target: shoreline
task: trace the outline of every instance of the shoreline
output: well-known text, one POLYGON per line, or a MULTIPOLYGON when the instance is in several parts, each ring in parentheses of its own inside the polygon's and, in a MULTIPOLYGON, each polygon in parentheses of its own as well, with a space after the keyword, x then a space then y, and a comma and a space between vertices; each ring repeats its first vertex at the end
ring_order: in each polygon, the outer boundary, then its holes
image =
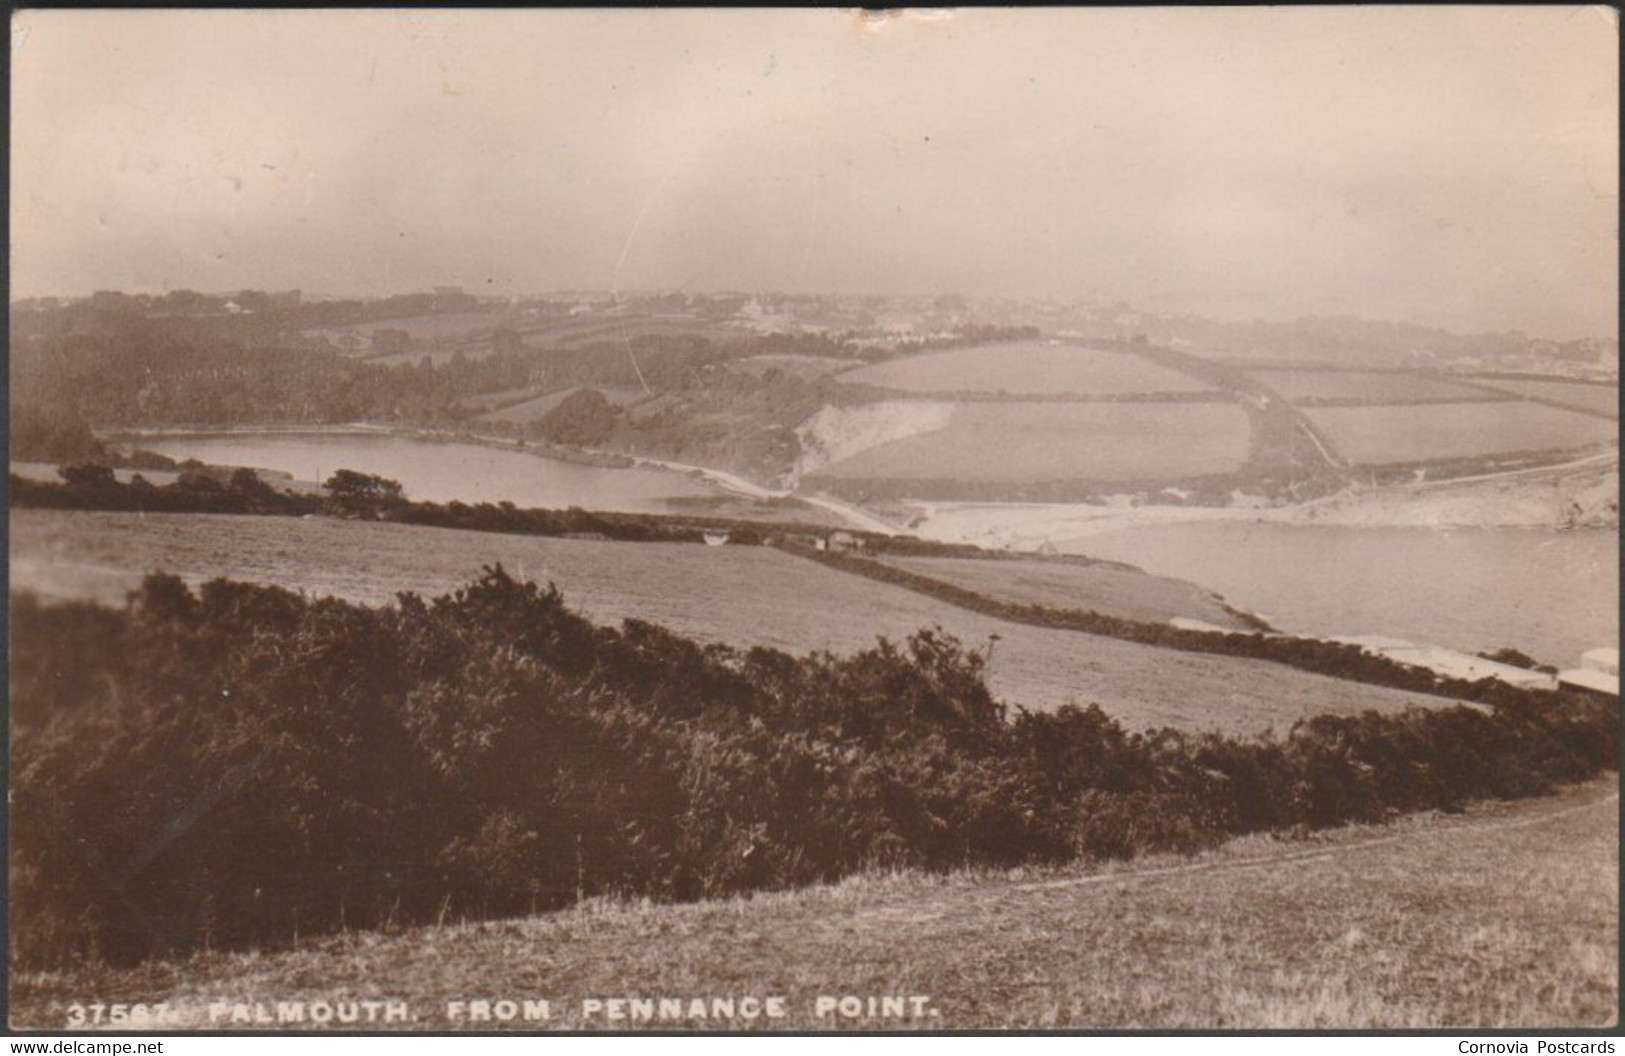
POLYGON ((519 443, 478 435, 431 429, 359 422, 328 425, 252 426, 237 428, 195 428, 173 427, 110 430, 100 436, 108 442, 138 445, 143 440, 186 439, 218 439, 295 436, 306 437, 391 437, 429 443, 464 443, 568 464, 610 469, 646 469, 700 480, 722 494, 757 501, 794 500, 834 513, 851 527, 887 535, 915 534, 856 506, 824 495, 806 495, 791 489, 775 489, 755 483, 727 470, 592 448, 573 448, 536 442, 519 443))
POLYGON ((905 501, 905 505, 925 511, 914 534, 938 542, 963 542, 1016 549, 1080 540, 1103 534, 1143 527, 1196 523, 1240 523, 1349 528, 1580 530, 1584 527, 1618 531, 1618 451, 1555 465, 1444 481, 1425 481, 1377 487, 1353 487, 1305 502, 1281 506, 1233 507, 905 501))
POLYGON ((1023 551, 1133 528, 1188 523, 1268 523, 1309 527, 1428 528, 1618 529, 1618 451, 1589 455, 1564 463, 1454 479, 1351 488, 1303 502, 1276 506, 1214 506, 907 500, 896 504, 921 511, 922 516, 906 526, 864 507, 829 496, 758 484, 729 470, 613 451, 516 442, 445 430, 356 422, 327 425, 254 426, 237 428, 154 428, 110 430, 104 436, 108 441, 138 444, 142 439, 212 439, 263 436, 345 437, 380 436, 435 443, 465 443, 564 463, 611 469, 647 469, 699 480, 720 493, 753 501, 795 500, 833 514, 852 527, 881 534, 911 536, 931 541, 970 543, 993 549, 1023 551))

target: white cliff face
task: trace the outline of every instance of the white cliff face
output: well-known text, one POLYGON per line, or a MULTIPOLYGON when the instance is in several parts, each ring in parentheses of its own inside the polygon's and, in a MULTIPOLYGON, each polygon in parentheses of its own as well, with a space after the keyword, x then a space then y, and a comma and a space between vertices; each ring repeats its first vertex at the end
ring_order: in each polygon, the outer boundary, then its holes
POLYGON ((802 423, 796 431, 803 452, 793 472, 792 487, 803 477, 874 447, 947 427, 955 406, 949 403, 899 400, 846 407, 826 406, 802 423))

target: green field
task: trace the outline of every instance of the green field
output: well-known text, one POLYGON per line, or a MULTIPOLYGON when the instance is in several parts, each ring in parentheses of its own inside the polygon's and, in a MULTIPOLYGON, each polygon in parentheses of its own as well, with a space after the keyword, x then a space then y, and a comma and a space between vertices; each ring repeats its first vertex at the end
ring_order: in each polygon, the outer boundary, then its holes
POLYGON ((1538 404, 1518 402, 1471 403, 1409 406, 1311 408, 1304 412, 1347 459, 1356 464, 1378 465, 1581 448, 1618 442, 1618 424, 1594 417, 1538 404))
POLYGON ((841 375, 841 380, 891 389, 925 393, 977 393, 1034 396, 1105 396, 1138 393, 1192 392, 1209 390, 1208 385, 1129 353, 1053 345, 1039 341, 1023 341, 916 355, 866 367, 841 375))
POLYGON ((904 589, 854 576, 772 549, 551 539, 325 519, 73 512, 21 509, 10 513, 12 589, 118 603, 148 570, 164 569, 195 582, 225 576, 374 604, 391 602, 400 590, 436 595, 467 584, 484 564, 500 563, 529 579, 556 582, 573 608, 602 623, 637 617, 707 642, 848 653, 871 644, 878 634, 898 639, 935 624, 978 648, 1000 635, 988 676, 994 692, 1007 701, 1043 711, 1069 702, 1096 703, 1132 729, 1160 726, 1249 734, 1322 713, 1453 705, 1455 701, 1333 679, 1261 661, 1167 650, 1075 632, 1044 629, 981 616, 904 589))
POLYGON ((1292 402, 1330 400, 1382 404, 1397 404, 1459 400, 1468 401, 1490 399, 1489 394, 1470 386, 1454 384, 1415 372, 1392 372, 1330 370, 1306 371, 1250 371, 1249 375, 1292 402))
POLYGON ((974 402, 955 405, 948 427, 868 448, 819 471, 826 476, 851 479, 960 482, 982 484, 1070 481, 1122 482, 1175 481, 1236 470, 1247 457, 1250 434, 1247 414, 1234 404, 974 402))
POLYGON ((1620 395, 1618 385, 1592 384, 1576 382, 1511 379, 1483 379, 1480 383, 1493 388, 1528 398, 1543 400, 1617 420, 1620 395))
POLYGON ((1438 1029, 1603 1027, 1618 1023, 1618 778, 1607 778, 1544 800, 1475 807, 1462 816, 1414 816, 1382 828, 1350 827, 1300 841, 1248 836, 1196 858, 1143 859, 1124 866, 1047 871, 877 875, 795 892, 672 906, 594 901, 561 913, 503 921, 341 935, 280 952, 217 953, 119 971, 95 968, 11 977, 13 1027, 63 1029, 67 1004, 93 994, 101 1002, 170 1002, 184 1027, 231 1027, 208 1018, 211 1001, 395 998, 409 1002, 417 1029, 728 1027, 729 1021, 637 1022, 582 1015, 584 998, 783 995, 785 1019, 731 1024, 757 1028, 1438 1029), (819 1018, 818 995, 924 995, 930 1011, 920 1018, 819 1018), (447 1001, 503 998, 547 998, 548 1021, 499 1023, 447 1018, 447 1001))
POLYGON ((1223 599, 1189 582, 1131 571, 1105 564, 1090 564, 1064 559, 885 557, 883 563, 961 587, 1010 604, 1093 611, 1144 622, 1167 622, 1179 617, 1233 630, 1252 630, 1224 606, 1223 599))

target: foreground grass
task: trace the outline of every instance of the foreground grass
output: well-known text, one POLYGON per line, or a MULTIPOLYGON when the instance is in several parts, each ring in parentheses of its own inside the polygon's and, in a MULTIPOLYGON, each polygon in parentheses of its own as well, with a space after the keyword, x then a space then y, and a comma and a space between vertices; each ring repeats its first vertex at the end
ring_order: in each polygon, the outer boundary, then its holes
POLYGON ((679 906, 593 902, 565 912, 516 920, 337 936, 276 953, 211 954, 131 969, 14 976, 11 996, 14 1027, 61 1028, 70 1001, 170 1001, 190 1026, 209 1027, 209 1003, 383 999, 408 1001, 419 1029, 502 1026, 447 1019, 448 1001, 546 998, 552 1015, 546 1022, 506 1024, 529 1029, 640 1025, 582 1016, 585 998, 784 996, 787 1017, 749 1022, 688 1019, 653 1026, 836 1028, 1537 1028, 1603 1026, 1618 1021, 1618 824, 1617 777, 1546 799, 1330 832, 1303 841, 1247 837, 1202 857, 1144 860, 1107 869, 875 876, 802 891, 679 906), (929 996, 928 1010, 919 1017, 816 1016, 818 996, 929 996))

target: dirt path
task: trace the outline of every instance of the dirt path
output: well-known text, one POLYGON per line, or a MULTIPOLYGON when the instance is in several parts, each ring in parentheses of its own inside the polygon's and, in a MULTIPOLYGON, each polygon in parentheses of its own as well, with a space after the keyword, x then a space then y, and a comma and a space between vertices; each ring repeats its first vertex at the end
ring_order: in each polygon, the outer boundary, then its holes
POLYGON ((1187 865, 1137 870, 1015 885, 1010 890, 1032 891, 1095 885, 1114 882, 1143 883, 1150 880, 1201 873, 1217 873, 1301 863, 1326 861, 1414 839, 1454 838, 1515 830, 1549 823, 1567 816, 1603 808, 1618 801, 1617 790, 1601 798, 1556 809, 1549 809, 1500 821, 1481 821, 1443 827, 1424 833, 1408 831, 1361 839, 1332 847, 1193 863, 1187 865))

